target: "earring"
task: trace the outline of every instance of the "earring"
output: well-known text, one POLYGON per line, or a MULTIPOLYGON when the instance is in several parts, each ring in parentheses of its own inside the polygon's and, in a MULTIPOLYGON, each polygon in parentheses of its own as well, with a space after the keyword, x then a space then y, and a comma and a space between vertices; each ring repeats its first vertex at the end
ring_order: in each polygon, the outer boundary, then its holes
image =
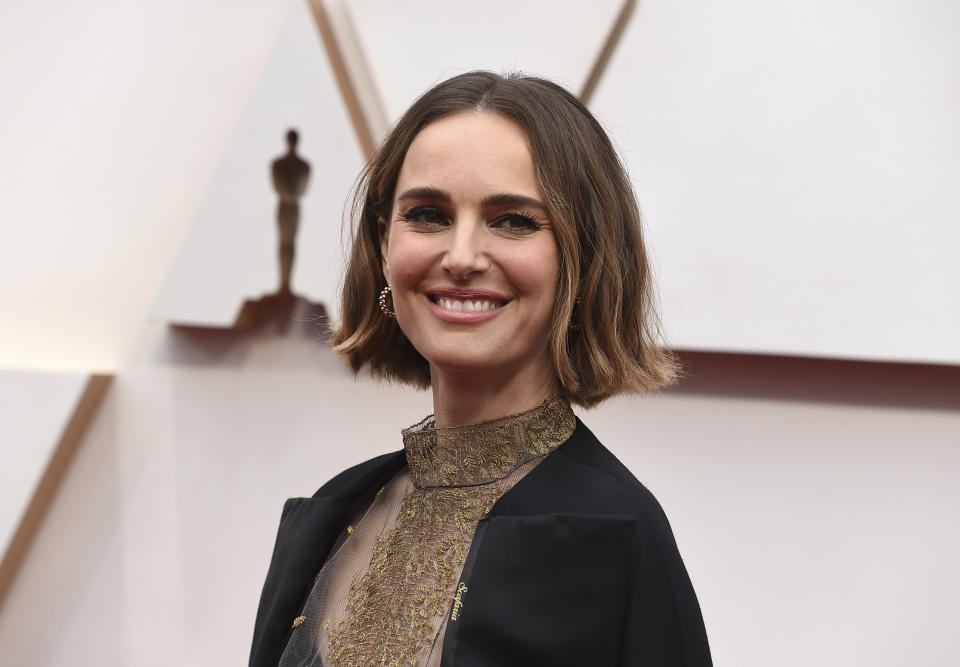
POLYGON ((395 313, 390 310, 386 303, 387 296, 391 291, 391 287, 387 284, 381 292, 378 300, 380 309, 388 318, 395 319, 396 317, 395 313))

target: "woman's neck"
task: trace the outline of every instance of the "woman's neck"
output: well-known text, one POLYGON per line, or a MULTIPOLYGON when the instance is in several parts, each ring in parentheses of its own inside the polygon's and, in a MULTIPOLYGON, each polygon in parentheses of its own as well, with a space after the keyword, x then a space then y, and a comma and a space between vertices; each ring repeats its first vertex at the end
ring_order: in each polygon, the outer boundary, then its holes
POLYGON ((457 426, 495 419, 532 409, 559 392, 559 383, 550 365, 539 364, 533 367, 511 372, 495 369, 482 372, 450 370, 431 367, 431 372, 434 408, 434 420, 437 427, 457 426))

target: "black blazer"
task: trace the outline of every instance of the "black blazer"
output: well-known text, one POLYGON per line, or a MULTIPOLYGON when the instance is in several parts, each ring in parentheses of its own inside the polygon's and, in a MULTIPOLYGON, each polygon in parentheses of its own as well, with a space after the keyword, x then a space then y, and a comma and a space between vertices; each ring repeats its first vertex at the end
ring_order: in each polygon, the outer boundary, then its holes
MULTIPOLYGON (((449 619, 443 643, 442 665, 456 667, 503 665, 638 665, 662 667, 706 667, 712 664, 699 605, 666 518, 656 499, 578 419, 574 434, 504 495, 477 527, 461 576, 456 618, 449 619)), ((287 500, 257 614, 249 666, 275 667, 293 630, 292 621, 300 614, 317 573, 348 520, 370 502, 375 492, 406 464, 402 451, 378 457, 349 469, 328 482, 312 497, 287 500)))

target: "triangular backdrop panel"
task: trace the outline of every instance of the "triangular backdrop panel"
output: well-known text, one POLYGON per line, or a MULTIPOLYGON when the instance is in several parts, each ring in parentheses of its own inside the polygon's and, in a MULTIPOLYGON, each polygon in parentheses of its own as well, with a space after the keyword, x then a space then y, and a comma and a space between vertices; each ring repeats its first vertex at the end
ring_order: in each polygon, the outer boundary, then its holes
POLYGON ((960 364, 960 224, 960 85, 960 14, 951 3, 921 3, 907 8, 900 2, 881 0, 866 7, 856 0, 837 0, 769 5, 741 0, 724 3, 688 0, 646 0, 638 5, 590 105, 612 132, 632 172, 658 265, 668 342, 681 348, 960 364))
POLYGON ((0 370, 0 470, 0 606, 9 588, 51 501, 54 497, 86 428, 99 406, 110 380, 110 376, 76 372, 59 372, 20 370, 0 370))
POLYGON ((89 374, 76 372, 49 372, 0 370, 0 396, 3 400, 4 414, 2 434, 5 445, 1 451, 0 472, 0 553, 5 552, 33 493, 89 380, 89 374))
POLYGON ((278 288, 278 235, 276 217, 277 199, 270 180, 270 162, 285 151, 284 135, 291 126, 300 131, 298 154, 311 163, 311 178, 302 201, 292 285, 295 292, 336 309, 338 286, 342 271, 341 229, 346 202, 363 161, 320 39, 305 0, 288 0, 289 18, 278 36, 257 84, 242 109, 224 109, 224 122, 236 122, 236 128, 194 217, 194 221, 151 310, 151 315, 178 324, 221 327, 231 326, 245 298, 257 298, 278 288))
POLYGON ((468 70, 483 69, 499 72, 518 71, 551 78, 576 93, 582 89, 625 4, 624 0, 561 1, 553 0, 489 0, 481 5, 468 5, 447 0, 421 0, 415 3, 390 0, 352 0, 344 4, 357 35, 362 55, 389 122, 395 121, 418 95, 439 81, 468 70))

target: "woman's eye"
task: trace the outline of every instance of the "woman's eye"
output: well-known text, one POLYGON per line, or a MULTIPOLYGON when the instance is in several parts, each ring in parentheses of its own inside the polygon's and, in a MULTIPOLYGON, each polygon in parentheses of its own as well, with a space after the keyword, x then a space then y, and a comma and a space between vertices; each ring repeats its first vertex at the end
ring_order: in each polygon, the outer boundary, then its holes
POLYGON ((401 215, 405 221, 415 224, 430 226, 447 224, 446 216, 439 209, 432 207, 417 207, 401 215))
POLYGON ((505 215, 497 219, 491 226, 504 229, 520 231, 527 230, 535 230, 540 229, 540 225, 532 218, 518 213, 505 215))

